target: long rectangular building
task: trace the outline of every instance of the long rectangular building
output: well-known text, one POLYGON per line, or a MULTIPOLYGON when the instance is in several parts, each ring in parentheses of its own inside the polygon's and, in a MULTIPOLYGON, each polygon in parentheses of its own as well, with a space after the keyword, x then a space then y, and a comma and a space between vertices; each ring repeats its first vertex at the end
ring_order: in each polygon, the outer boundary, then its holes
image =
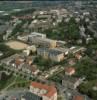
POLYGON ((55 48, 56 46, 56 40, 52 40, 47 38, 35 37, 30 37, 29 40, 31 43, 39 46, 51 48, 55 48))

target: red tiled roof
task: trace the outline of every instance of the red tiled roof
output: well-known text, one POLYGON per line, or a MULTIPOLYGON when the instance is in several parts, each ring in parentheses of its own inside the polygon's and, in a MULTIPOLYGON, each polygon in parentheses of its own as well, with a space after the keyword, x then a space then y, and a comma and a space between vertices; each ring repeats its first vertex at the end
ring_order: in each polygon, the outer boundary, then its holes
POLYGON ((77 53, 76 52, 75 57, 79 59, 81 56, 81 55, 77 53))
POLYGON ((26 63, 30 65, 33 63, 31 62, 33 62, 31 57, 29 57, 26 59, 26 63))
POLYGON ((73 100, 84 100, 84 96, 77 95, 79 96, 75 96, 74 95, 73 100))
POLYGON ((53 86, 49 86, 41 83, 33 82, 32 81, 31 85, 36 88, 43 89, 47 90, 47 93, 42 95, 45 95, 43 96, 51 97, 57 92, 56 88, 53 86))
POLYGON ((65 71, 69 73, 73 71, 74 71, 76 70, 72 67, 68 67, 64 69, 66 70, 65 71))
POLYGON ((22 62, 22 60, 21 62, 18 58, 17 60, 16 58, 15 63, 18 67, 22 62))

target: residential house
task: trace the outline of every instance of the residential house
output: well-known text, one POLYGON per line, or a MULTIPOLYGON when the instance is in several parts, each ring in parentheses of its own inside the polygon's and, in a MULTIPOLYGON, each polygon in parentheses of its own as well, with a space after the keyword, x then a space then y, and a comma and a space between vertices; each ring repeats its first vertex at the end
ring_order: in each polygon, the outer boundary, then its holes
POLYGON ((65 74, 70 76, 74 74, 75 74, 75 68, 71 67, 66 67, 65 70, 65 74))
POLYGON ((29 65, 32 65, 33 63, 33 58, 29 56, 30 57, 27 57, 25 62, 29 65))
POLYGON ((28 28, 31 30, 29 31, 37 31, 47 29, 51 27, 53 27, 52 20, 51 20, 45 19, 47 20, 36 20, 32 21, 28 28))
POLYGON ((84 96, 78 95, 77 95, 73 97, 73 100, 86 100, 84 96))
POLYGON ((41 97, 42 99, 43 100, 57 100, 57 91, 55 87, 56 86, 51 86, 44 84, 36 82, 32 82, 30 86, 30 92, 36 95, 41 97))
POLYGON ((63 81, 62 79, 62 84, 65 88, 70 89, 75 89, 83 82, 84 78, 75 78, 68 76, 64 76, 63 81))
POLYGON ((81 54, 77 53, 76 52, 75 57, 76 59, 80 60, 82 58, 81 54))
POLYGON ((39 72, 39 70, 36 65, 32 65, 31 67, 30 65, 30 69, 33 75, 37 75, 39 72))
POLYGON ((30 67, 29 64, 25 63, 22 65, 22 71, 26 73, 31 73, 30 67))
POLYGON ((23 64, 24 64, 24 60, 26 59, 19 57, 16 58, 11 61, 11 64, 14 68, 21 69, 23 64))

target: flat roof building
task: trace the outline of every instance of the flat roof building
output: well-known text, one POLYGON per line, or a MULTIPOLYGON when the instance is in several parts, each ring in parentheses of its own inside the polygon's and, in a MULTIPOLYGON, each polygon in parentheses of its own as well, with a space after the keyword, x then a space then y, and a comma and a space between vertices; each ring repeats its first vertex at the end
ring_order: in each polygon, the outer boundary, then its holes
POLYGON ((43 38, 35 36, 36 37, 31 36, 33 37, 29 37, 29 42, 31 42, 33 44, 44 47, 55 48, 56 46, 56 40, 52 40, 47 38, 43 38))
POLYGON ((58 62, 62 61, 64 58, 64 53, 60 51, 54 49, 42 48, 38 48, 37 50, 37 54, 41 56, 46 59, 49 59, 53 61, 58 62))
POLYGON ((36 32, 32 32, 30 35, 30 36, 35 37, 37 37, 46 38, 46 34, 44 34, 36 32))

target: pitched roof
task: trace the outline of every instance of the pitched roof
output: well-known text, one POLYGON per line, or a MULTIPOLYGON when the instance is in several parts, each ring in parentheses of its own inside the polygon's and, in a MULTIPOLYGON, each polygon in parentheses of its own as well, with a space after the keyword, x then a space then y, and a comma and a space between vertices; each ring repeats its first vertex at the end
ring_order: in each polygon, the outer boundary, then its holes
POLYGON ((26 60, 26 63, 30 65, 31 65, 33 61, 32 57, 28 57, 26 60))
POLYGON ((74 100, 84 100, 85 99, 84 96, 76 95, 78 96, 74 96, 73 99, 74 100))
POLYGON ((30 84, 35 88, 43 89, 47 91, 45 94, 41 94, 48 97, 52 97, 57 91, 55 87, 53 86, 49 86, 41 83, 33 82, 30 84))
POLYGON ((19 59, 15 59, 15 64, 18 66, 23 62, 19 59))
POLYGON ((37 66, 36 65, 32 65, 30 68, 32 72, 35 72, 37 70, 37 66))
POLYGON ((79 59, 82 57, 81 54, 76 53, 75 56, 78 60, 79 59))
POLYGON ((76 70, 74 69, 76 68, 71 67, 67 67, 66 69, 65 67, 65 71, 69 73, 76 70))

